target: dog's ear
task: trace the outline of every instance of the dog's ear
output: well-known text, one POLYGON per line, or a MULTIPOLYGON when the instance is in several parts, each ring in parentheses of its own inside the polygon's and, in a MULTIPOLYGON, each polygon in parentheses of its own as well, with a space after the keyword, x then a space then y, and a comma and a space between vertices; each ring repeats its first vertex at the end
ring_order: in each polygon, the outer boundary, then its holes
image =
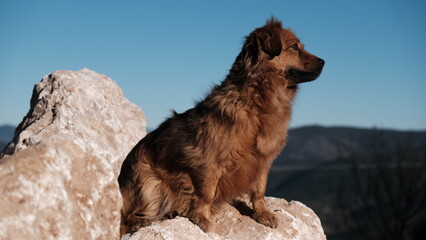
POLYGON ((262 50, 272 58, 281 54, 282 48, 281 37, 280 35, 282 27, 280 22, 276 20, 272 17, 273 18, 269 19, 264 27, 257 29, 256 33, 255 33, 259 44, 262 50))

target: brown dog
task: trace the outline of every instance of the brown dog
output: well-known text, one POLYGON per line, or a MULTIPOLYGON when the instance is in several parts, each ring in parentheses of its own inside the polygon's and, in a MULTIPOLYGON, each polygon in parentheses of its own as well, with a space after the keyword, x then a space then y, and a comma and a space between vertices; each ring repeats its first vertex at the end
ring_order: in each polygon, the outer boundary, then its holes
POLYGON ((272 212, 267 209, 264 199, 267 178, 272 162, 284 147, 291 114, 292 102, 295 96, 298 83, 314 80, 320 75, 324 64, 323 60, 305 51, 298 38, 289 30, 282 28, 280 22, 272 18, 264 26, 253 31, 247 38, 242 49, 225 80, 192 109, 180 114, 176 113, 138 143, 129 154, 125 160, 118 180, 123 198, 121 233, 132 232, 154 220, 176 215, 185 216, 205 230, 209 231, 211 215, 224 203, 229 202, 246 193, 250 194, 254 213, 253 218, 260 223, 273 228, 277 228, 277 222, 272 212))

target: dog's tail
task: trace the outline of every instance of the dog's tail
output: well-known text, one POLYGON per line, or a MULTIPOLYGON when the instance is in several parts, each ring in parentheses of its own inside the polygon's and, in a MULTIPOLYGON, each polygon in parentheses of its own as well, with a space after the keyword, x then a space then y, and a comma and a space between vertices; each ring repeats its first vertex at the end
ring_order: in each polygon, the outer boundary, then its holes
POLYGON ((137 230, 141 225, 147 225, 153 221, 176 214, 185 216, 188 212, 190 207, 194 201, 194 187, 191 179, 188 173, 167 170, 163 167, 155 166, 151 162, 152 155, 145 149, 137 145, 127 157, 123 163, 118 181, 123 199, 123 204, 121 212, 121 233, 124 233, 137 230))
POLYGON ((124 181, 123 178, 119 178, 120 188, 123 198, 123 202, 122 215, 124 218, 129 217, 134 217, 144 219, 151 221, 158 220, 164 217, 171 210, 174 199, 174 195, 170 188, 168 183, 163 178, 161 173, 144 161, 139 161, 134 164, 132 174, 128 180, 131 181, 124 181))
POLYGON ((136 231, 142 226, 148 225, 153 221, 161 219, 173 211, 172 206, 175 200, 173 191, 170 188, 170 184, 164 180, 160 172, 145 161, 131 161, 130 159, 126 159, 123 164, 119 179, 120 190, 123 198, 123 205, 121 211, 121 224, 120 231, 122 235, 128 232, 136 231))

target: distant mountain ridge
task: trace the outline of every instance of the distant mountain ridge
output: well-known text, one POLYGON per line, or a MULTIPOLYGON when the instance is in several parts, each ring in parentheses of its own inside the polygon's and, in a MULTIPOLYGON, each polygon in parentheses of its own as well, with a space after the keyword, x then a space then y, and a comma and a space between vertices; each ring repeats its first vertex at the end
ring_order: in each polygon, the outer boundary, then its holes
POLYGON ((13 139, 14 135, 15 127, 11 125, 3 125, 1 126, 0 127, 0 151, 3 150, 3 149, 7 143, 8 144, 13 139))
POLYGON ((14 135, 15 127, 11 125, 3 125, 1 126, 0 127, 0 142, 5 142, 7 143, 12 140, 14 135))
MULTIPOLYGON (((392 149, 399 143, 410 141, 413 146, 418 147, 422 147, 426 146, 426 131, 408 131, 360 128, 350 127, 325 127, 317 125, 291 128, 288 133, 287 144, 283 151, 278 157, 274 163, 275 167, 287 164, 317 164, 335 160, 338 158, 345 158, 356 152, 359 153, 367 152, 374 141, 384 141, 392 149)), ((1 149, 13 139, 15 127, 8 125, 0 126, 0 145, 1 149)))
POLYGON ((301 164, 306 163, 313 164, 336 160, 338 158, 346 158, 355 153, 360 154, 366 154, 374 144, 382 143, 390 150, 395 149, 398 144, 409 143, 411 147, 420 148, 426 146, 426 131, 406 131, 379 129, 372 128, 372 129, 348 127, 326 127, 313 125, 298 128, 290 129, 288 133, 287 144, 283 151, 278 157, 273 165, 296 164, 301 164))

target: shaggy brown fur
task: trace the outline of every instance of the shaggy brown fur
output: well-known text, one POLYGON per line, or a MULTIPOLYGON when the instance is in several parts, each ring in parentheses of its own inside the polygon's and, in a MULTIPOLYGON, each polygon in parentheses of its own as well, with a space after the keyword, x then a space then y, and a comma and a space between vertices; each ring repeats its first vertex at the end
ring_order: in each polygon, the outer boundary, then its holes
POLYGON ((305 51, 297 37, 289 30, 282 28, 280 22, 272 18, 264 26, 253 31, 247 38, 242 49, 225 80, 192 109, 180 114, 176 113, 138 143, 124 161, 118 181, 123 198, 121 233, 131 232, 153 221, 176 215, 185 216, 205 230, 209 231, 211 215, 215 213, 223 203, 230 202, 245 193, 250 194, 254 213, 253 218, 260 223, 273 228, 277 228, 277 222, 272 212, 268 210, 264 200, 264 196, 268 173, 272 162, 284 147, 291 113, 292 103, 296 93, 298 83, 314 80, 320 75, 324 61, 305 51))

